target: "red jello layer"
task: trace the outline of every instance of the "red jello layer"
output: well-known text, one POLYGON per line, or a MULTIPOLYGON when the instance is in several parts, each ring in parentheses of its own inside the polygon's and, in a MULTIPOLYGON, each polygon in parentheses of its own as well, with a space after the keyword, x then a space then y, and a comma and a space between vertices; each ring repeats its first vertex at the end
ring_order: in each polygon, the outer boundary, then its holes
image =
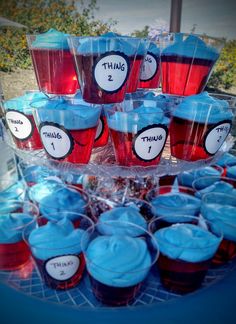
POLYGON ((140 289, 141 285, 142 284, 138 284, 134 286, 126 287, 115 287, 109 286, 100 282, 95 279, 90 275, 90 279, 93 291, 94 294, 97 299, 103 303, 112 306, 118 306, 127 305, 137 294, 140 289))
POLYGON ((236 257, 236 242, 230 241, 226 239, 223 239, 212 261, 214 265, 219 265, 227 263, 227 262, 236 257))
POLYGON ((138 86, 139 80, 140 71, 141 65, 143 61, 143 56, 136 56, 134 63, 133 63, 130 75, 128 79, 127 93, 131 93, 136 91, 138 86))
POLYGON ((168 56, 162 55, 161 59, 162 79, 162 89, 163 93, 187 96, 197 94, 203 91, 205 87, 212 69, 215 61, 195 58, 190 58, 179 56, 168 56))
POLYGON ((160 278, 163 285, 169 290, 178 293, 182 294, 192 292, 200 287, 203 280, 210 265, 211 260, 204 261, 195 263, 187 262, 180 260, 176 259, 176 260, 168 258, 161 253, 158 260, 158 267, 160 274, 160 278))
POLYGON ((69 94, 74 94, 79 89, 79 85, 76 74, 74 64, 73 57, 69 50, 57 49, 31 49, 31 54, 38 85, 41 91, 52 94, 64 95, 69 94))
POLYGON ((30 256, 31 255, 30 250, 27 244, 22 240, 22 241, 15 243, 4 244, 0 244, 0 269, 3 270, 14 270, 18 269, 22 267, 28 262, 29 262, 30 256))
POLYGON ((205 124, 187 120, 176 117, 174 117, 171 122, 170 127, 170 139, 171 155, 179 159, 190 161, 195 161, 201 159, 208 159, 211 155, 207 153, 204 147, 204 139, 208 130, 214 126, 213 124, 205 124))

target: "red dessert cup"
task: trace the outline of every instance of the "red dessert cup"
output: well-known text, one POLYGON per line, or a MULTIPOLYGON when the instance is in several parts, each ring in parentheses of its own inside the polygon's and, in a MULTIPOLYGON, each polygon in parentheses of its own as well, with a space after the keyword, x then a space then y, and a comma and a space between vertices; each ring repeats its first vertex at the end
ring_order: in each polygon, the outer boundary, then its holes
POLYGON ((67 44, 65 44, 64 37, 62 40, 58 40, 57 45, 50 47, 50 43, 45 42, 44 44, 40 43, 37 46, 37 37, 42 35, 27 35, 28 46, 30 51, 31 56, 36 77, 39 88, 41 91, 49 94, 64 95, 75 94, 79 86, 76 74, 72 55, 67 44))
MULTIPOLYGON (((219 245, 222 238, 222 234, 219 228, 214 226, 211 222, 205 221, 204 219, 192 216, 184 215, 178 215, 175 222, 174 217, 172 217, 172 222, 166 222, 164 217, 159 217, 153 220, 149 225, 149 230, 155 237, 159 245, 160 251, 160 255, 157 261, 157 267, 159 271, 161 281, 163 285, 167 290, 180 294, 185 294, 194 291, 200 287, 209 268, 213 257, 219 245), (200 227, 210 232, 217 239, 218 244, 209 241, 205 248, 205 256, 201 259, 200 255, 203 248, 201 245, 194 247, 188 246, 181 244, 181 240, 164 240, 154 235, 159 231, 178 223, 179 224, 190 224, 195 227, 200 227)), ((205 239, 200 237, 195 239, 197 243, 205 239)))
POLYGON ((164 35, 160 37, 160 43, 162 48, 161 55, 162 87, 163 94, 164 93, 187 96, 200 93, 204 90, 214 65, 219 57, 222 48, 224 44, 224 39, 215 38, 204 35, 200 35, 177 33, 172 33, 168 35, 164 35))

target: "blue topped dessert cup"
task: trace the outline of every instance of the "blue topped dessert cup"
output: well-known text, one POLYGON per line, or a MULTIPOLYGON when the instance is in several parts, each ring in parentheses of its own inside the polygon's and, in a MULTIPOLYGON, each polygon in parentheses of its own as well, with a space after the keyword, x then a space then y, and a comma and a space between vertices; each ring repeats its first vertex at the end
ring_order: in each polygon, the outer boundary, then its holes
POLYGON ((160 35, 159 40, 161 48, 161 61, 162 83, 162 92, 175 95, 187 96, 200 93, 204 90, 213 68, 220 55, 220 52, 224 44, 224 39, 210 37, 206 35, 201 35, 178 33, 169 33, 171 34, 160 35))
POLYGON ((69 37, 69 45, 74 58, 77 74, 81 88, 82 95, 84 100, 91 103, 104 104, 114 103, 123 101, 127 90, 128 82, 140 43, 140 39, 129 37, 114 37, 114 35, 104 35, 99 37, 69 37))
MULTIPOLYGON (((159 252, 156 241, 152 235, 141 227, 129 222, 112 221, 104 222, 105 227, 113 227, 108 231, 110 234, 104 235, 99 231, 98 224, 88 229, 82 240, 82 247, 85 257, 87 270, 89 275, 93 291, 96 298, 103 303, 112 306, 120 306, 129 304, 137 295, 144 280, 148 274, 152 266, 157 260, 159 252), (119 229, 129 227, 130 235, 120 235, 119 229), (141 238, 132 236, 132 229, 136 234, 137 230, 143 233, 141 238), (118 231, 116 235, 115 231, 116 227, 118 231)), ((103 225, 100 222, 99 226, 103 225)))
POLYGON ((97 127, 101 111, 101 106, 78 102, 71 98, 66 98, 58 97, 49 99, 36 101, 31 105, 34 107, 34 115, 43 145, 48 157, 60 161, 64 161, 74 163, 78 163, 87 164, 90 159, 92 150, 94 143, 97 127))
POLYGON ((168 223, 166 222, 165 217, 159 217, 153 220, 149 225, 149 230, 155 237, 158 243, 160 251, 160 255, 157 262, 157 266, 159 270, 161 282, 166 289, 179 294, 185 294, 194 291, 200 287, 209 268, 212 260, 222 240, 222 234, 219 226, 216 226, 210 222, 200 217, 195 217, 185 214, 176 216, 176 220, 172 216, 172 222, 168 223))

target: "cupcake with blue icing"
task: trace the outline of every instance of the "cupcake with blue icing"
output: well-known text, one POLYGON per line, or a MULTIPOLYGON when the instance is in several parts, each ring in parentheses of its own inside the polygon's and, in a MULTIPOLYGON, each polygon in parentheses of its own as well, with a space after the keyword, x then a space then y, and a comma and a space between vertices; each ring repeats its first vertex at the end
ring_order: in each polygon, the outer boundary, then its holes
POLYGON ((60 289, 62 290, 72 288, 79 283, 83 273, 85 265, 84 258, 81 249, 81 238, 85 232, 84 229, 75 229, 71 221, 67 218, 63 218, 57 222, 50 221, 44 226, 37 227, 28 233, 28 242, 30 246, 32 254, 36 262, 37 266, 46 285, 54 289, 60 289))
POLYGON ((155 89, 159 87, 160 81, 160 72, 161 74, 160 67, 160 50, 158 46, 154 42, 150 42, 142 67, 140 75, 139 86, 139 88, 150 89, 155 89))
POLYGON ((176 158, 189 161, 194 161, 202 159, 206 159, 214 156, 224 143, 231 129, 233 117, 233 113, 227 101, 218 99, 211 96, 206 92, 203 92, 202 94, 186 97, 176 108, 173 113, 173 117, 170 126, 170 136, 171 154, 176 158))
POLYGON ((221 244, 213 260, 214 264, 223 264, 234 258, 236 255, 236 206, 235 189, 230 192, 209 192, 202 196, 202 200, 201 213, 204 218, 212 222, 214 226, 218 226, 221 228, 223 235, 223 239, 221 244))
POLYGON ((51 29, 44 33, 36 35, 28 35, 27 39, 38 85, 40 90, 47 93, 59 95, 70 95, 75 93, 79 87, 79 85, 76 74, 73 60, 73 56, 69 49, 68 40, 67 41, 69 35, 54 29, 51 29))
POLYGON ((37 91, 30 91, 21 96, 5 101, 4 105, 5 114, 5 118, 8 126, 13 138, 15 145, 20 149, 24 149, 33 150, 42 149, 42 145, 39 134, 34 119, 32 109, 32 103, 36 100, 45 99, 46 95, 41 92, 37 91))
MULTIPOLYGON (((84 245, 82 242, 86 261, 86 265, 90 278, 95 297, 103 303, 115 306, 127 305, 135 296, 139 290, 142 282, 148 274, 151 267, 158 257, 158 249, 155 239, 146 230, 142 238, 116 234, 112 235, 101 235, 97 224, 94 230, 90 232, 89 240, 84 245), (148 244, 152 241, 152 249, 148 244)), ((119 224, 119 221, 114 221, 112 226, 118 227, 114 224, 119 224)), ((108 225, 113 222, 107 222, 108 225)))
POLYGON ((150 105, 141 105, 134 109, 133 108, 133 102, 125 101, 122 105, 118 105, 111 109, 106 110, 109 127, 115 153, 116 160, 119 165, 130 166, 134 165, 145 166, 152 166, 158 164, 167 139, 168 133, 169 118, 166 117, 161 108, 157 107, 153 107, 152 103, 150 105))
POLYGON ((70 37, 70 45, 74 55, 83 98, 86 102, 105 104, 120 102, 124 100, 129 78, 136 56, 140 43, 140 39, 129 37, 118 36, 112 32, 98 37, 70 37))
POLYGON ((49 157, 59 161, 67 161, 73 163, 81 163, 85 164, 89 162, 95 138, 98 123, 101 111, 101 107, 88 104, 81 104, 71 99, 54 98, 46 100, 40 101, 34 103, 36 120, 43 145, 46 152, 49 157))
POLYGON ((202 92, 206 85, 212 69, 219 57, 221 48, 223 47, 223 43, 221 40, 212 38, 205 36, 197 36, 192 34, 188 35, 181 33, 176 33, 171 35, 171 40, 168 42, 163 42, 164 45, 161 54, 162 84, 162 89, 163 93, 185 96, 197 94, 202 92))
MULTIPOLYGON (((0 216, 0 270, 14 270, 18 269, 22 267, 29 261, 30 257, 30 251, 27 244, 23 241, 23 232, 26 226, 30 226, 34 220, 34 216, 31 212, 23 211, 16 212, 12 210, 6 209, 5 213, 1 209, 0 216)), ((34 210, 37 212, 37 209, 34 210)))

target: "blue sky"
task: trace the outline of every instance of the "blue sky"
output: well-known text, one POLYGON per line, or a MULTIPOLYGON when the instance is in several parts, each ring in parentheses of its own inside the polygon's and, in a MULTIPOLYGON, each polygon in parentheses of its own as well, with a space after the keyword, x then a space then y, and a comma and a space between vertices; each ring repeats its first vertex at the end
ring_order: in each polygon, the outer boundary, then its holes
MULTIPOLYGON (((212 36, 225 37, 228 39, 236 38, 236 0, 183 0, 182 11, 182 17, 181 32, 189 32, 194 24, 196 24, 196 33, 206 33, 212 36)), ((144 25, 155 26, 157 20, 164 19, 169 26, 170 7, 171 0, 97 0, 97 4, 101 9, 95 13, 95 17, 104 20, 112 18, 118 21, 116 28, 118 32, 125 34, 130 33, 136 29, 143 29, 144 25)))

